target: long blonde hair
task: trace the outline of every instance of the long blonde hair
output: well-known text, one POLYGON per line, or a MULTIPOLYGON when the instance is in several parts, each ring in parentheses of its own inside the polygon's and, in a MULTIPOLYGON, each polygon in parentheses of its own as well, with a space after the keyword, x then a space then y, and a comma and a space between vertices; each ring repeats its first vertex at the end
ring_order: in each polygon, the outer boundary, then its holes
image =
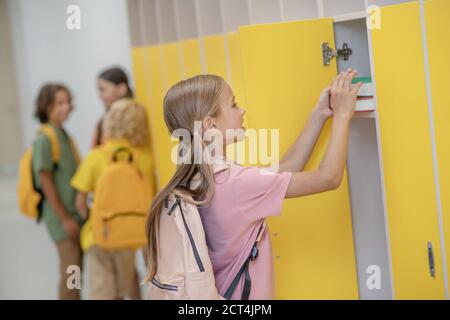
MULTIPOLYGON (((171 135, 175 129, 187 129, 194 138, 194 121, 201 121, 206 117, 218 117, 220 113, 220 99, 226 84, 223 78, 213 75, 199 75, 177 83, 168 90, 163 102, 165 123, 171 135)), ((146 230, 148 239, 148 273, 145 280, 147 282, 151 280, 157 272, 159 219, 164 201, 172 192, 198 205, 208 203, 212 198, 214 191, 214 177, 212 167, 202 159, 200 164, 194 163, 194 148, 190 147, 191 162, 178 164, 175 174, 164 188, 154 198, 147 220, 146 230), (194 190, 189 187, 193 176, 198 174, 200 183, 194 190)), ((204 148, 204 140, 200 140, 204 148)))

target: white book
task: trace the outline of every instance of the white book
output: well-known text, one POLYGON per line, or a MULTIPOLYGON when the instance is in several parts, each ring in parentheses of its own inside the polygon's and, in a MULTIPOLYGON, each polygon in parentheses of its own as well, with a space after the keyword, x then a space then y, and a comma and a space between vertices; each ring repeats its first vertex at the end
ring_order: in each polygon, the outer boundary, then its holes
POLYGON ((358 97, 372 96, 373 97, 375 93, 374 90, 373 84, 371 83, 363 83, 363 84, 360 89, 358 93, 358 97))
POLYGON ((355 111, 374 111, 375 109, 375 100, 372 98, 366 98, 362 99, 357 99, 357 101, 355 111))

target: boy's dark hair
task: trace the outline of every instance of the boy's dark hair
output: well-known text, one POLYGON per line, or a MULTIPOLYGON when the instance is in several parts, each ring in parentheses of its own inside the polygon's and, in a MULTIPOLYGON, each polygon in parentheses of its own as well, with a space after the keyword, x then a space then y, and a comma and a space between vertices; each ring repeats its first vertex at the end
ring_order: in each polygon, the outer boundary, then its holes
POLYGON ((36 104, 35 117, 39 119, 40 123, 46 123, 49 121, 48 116, 51 107, 53 106, 57 92, 61 90, 65 91, 68 95, 69 99, 69 104, 72 99, 71 94, 68 88, 62 84, 56 83, 48 83, 43 85, 40 90, 38 96, 36 100, 36 104))
POLYGON ((114 68, 110 68, 103 71, 99 74, 98 78, 108 81, 116 85, 122 84, 122 83, 126 85, 127 89, 127 93, 126 98, 133 98, 134 94, 131 88, 130 89, 129 81, 128 77, 124 70, 118 67, 112 67, 114 68))

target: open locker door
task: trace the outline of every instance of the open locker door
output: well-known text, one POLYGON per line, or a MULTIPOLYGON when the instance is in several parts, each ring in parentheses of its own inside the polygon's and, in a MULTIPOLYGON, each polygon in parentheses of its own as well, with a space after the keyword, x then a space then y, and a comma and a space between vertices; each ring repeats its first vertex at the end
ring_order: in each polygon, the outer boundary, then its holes
MULTIPOLYGON (((264 129, 279 129, 280 143, 280 157, 284 154, 302 130, 323 88, 330 85, 336 73, 336 64, 334 59, 329 66, 324 66, 321 53, 322 43, 327 42, 334 47, 333 19, 320 19, 295 22, 250 26, 239 28, 241 44, 246 103, 243 107, 247 110, 249 128, 264 129)), ((277 299, 358 299, 358 292, 348 186, 346 177, 339 190, 285 201, 282 216, 269 219, 269 226, 274 250, 277 299)), ((307 166, 306 170, 317 167, 325 151, 331 128, 331 119, 326 125, 307 166)))

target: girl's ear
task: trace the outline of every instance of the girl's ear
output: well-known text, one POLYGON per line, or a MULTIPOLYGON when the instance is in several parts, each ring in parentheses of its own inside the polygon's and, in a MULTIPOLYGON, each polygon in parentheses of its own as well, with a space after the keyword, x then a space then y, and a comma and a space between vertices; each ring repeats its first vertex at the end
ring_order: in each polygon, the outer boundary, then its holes
POLYGON ((213 118, 208 116, 209 117, 205 117, 202 122, 203 130, 205 131, 211 129, 215 127, 215 122, 213 118))

